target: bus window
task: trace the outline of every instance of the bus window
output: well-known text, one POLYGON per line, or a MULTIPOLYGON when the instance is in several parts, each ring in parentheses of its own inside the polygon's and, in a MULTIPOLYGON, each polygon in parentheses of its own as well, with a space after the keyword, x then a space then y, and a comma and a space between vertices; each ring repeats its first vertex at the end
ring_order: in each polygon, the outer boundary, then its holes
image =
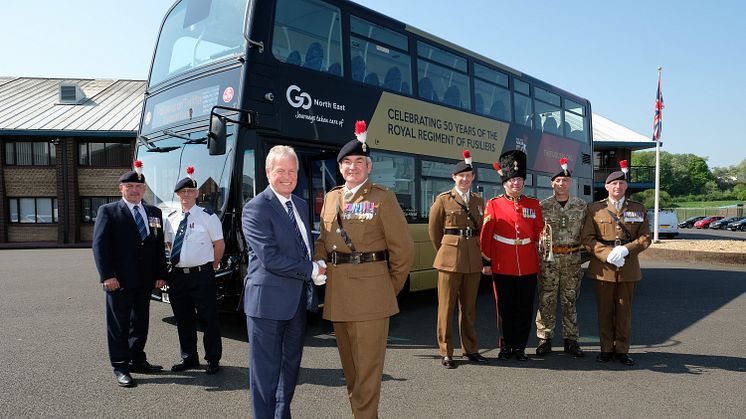
POLYGON ((418 56, 420 57, 417 61, 419 96, 426 99, 463 109, 471 109, 469 77, 466 73, 467 63, 466 59, 422 42, 418 42, 418 56))
POLYGON ((587 142, 584 106, 578 103, 568 99, 564 100, 565 115, 564 134, 566 137, 582 141, 587 142))
POLYGON ((475 105, 474 110, 478 113, 507 121, 511 121, 510 104, 510 96, 508 88, 509 77, 505 74, 491 69, 479 64, 474 64, 474 77, 475 105))
POLYGON ((404 35, 352 15, 350 21, 351 32, 360 36, 350 36, 353 79, 400 93, 411 94, 411 61, 408 52, 408 38, 404 35))
POLYGON ((244 204, 249 200, 255 196, 255 154, 253 149, 249 149, 244 151, 243 164, 241 176, 242 190, 242 203, 244 204))
POLYGON ((532 102, 530 96, 529 83, 514 79, 514 121, 520 124, 528 127, 532 127, 532 119, 533 111, 532 102))
POLYGON ((342 61, 340 10, 325 3, 314 0, 278 0, 272 44, 272 53, 279 61, 338 76, 342 76, 344 72, 342 61))
POLYGON ((425 218, 429 217, 429 211, 434 201, 435 197, 441 193, 453 189, 454 185, 452 174, 454 164, 450 163, 446 163, 423 160, 422 163, 422 183, 421 181, 422 207, 420 210, 420 217, 425 218))
POLYGON ((499 174, 492 168, 485 168, 477 167, 476 189, 481 195, 485 202, 490 199, 504 193, 499 174))
POLYGON ((547 91, 538 87, 534 89, 536 116, 536 127, 541 129, 544 132, 557 135, 561 134, 562 123, 560 103, 560 99, 559 95, 547 91))
POLYGON ((395 193, 398 201, 404 213, 408 220, 412 220, 417 218, 417 213, 415 205, 414 186, 414 174, 415 162, 413 157, 380 152, 372 151, 370 156, 373 162, 373 170, 370 177, 371 182, 383 185, 395 193))
POLYGON ((227 57, 242 54, 244 45, 243 26, 247 8, 247 0, 230 0, 207 3, 200 0, 186 0, 178 3, 170 12, 163 24, 151 70, 149 85, 153 86, 168 78, 200 66, 209 64, 227 57))

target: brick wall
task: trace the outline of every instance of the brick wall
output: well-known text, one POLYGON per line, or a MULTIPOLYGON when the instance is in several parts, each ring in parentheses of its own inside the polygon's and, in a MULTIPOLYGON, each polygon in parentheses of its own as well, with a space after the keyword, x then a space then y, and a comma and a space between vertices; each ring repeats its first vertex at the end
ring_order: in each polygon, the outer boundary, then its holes
POLYGON ((7 195, 5 191, 5 181, 4 177, 5 167, 5 146, 1 146, 3 141, 0 141, 0 243, 4 243, 7 242, 7 231, 9 216, 7 206, 7 195))
POLYGON ((79 196, 116 196, 120 195, 118 188, 119 183, 118 180, 121 175, 130 168, 126 167, 118 168, 98 168, 78 167, 77 172, 78 192, 79 196))
POLYGON ((57 232, 58 228, 56 224, 40 225, 24 225, 12 224, 8 226, 8 242, 58 242, 58 236, 57 232))
POLYGON ((5 182, 5 197, 58 197, 57 188, 56 171, 55 167, 17 166, 11 167, 7 166, 4 168, 5 182))

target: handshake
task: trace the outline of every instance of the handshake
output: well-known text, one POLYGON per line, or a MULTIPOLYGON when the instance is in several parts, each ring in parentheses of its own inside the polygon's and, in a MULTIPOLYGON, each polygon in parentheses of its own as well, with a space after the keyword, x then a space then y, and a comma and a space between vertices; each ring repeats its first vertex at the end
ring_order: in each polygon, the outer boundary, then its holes
POLYGON ((325 284, 327 279, 326 272, 326 264, 324 260, 319 260, 314 262, 313 262, 318 268, 313 270, 317 272, 314 276, 312 273, 312 279, 314 284, 318 286, 325 284))
POLYGON ((624 266, 625 260, 624 258, 629 254, 629 250, 625 247, 620 245, 614 247, 607 257, 606 261, 611 264, 615 265, 618 269, 624 266))

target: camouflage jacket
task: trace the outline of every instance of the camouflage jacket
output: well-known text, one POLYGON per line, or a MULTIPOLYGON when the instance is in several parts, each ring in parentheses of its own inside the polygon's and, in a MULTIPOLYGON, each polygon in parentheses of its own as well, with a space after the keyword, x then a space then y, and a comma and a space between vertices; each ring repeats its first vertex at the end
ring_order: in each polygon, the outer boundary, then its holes
POLYGON ((587 203, 581 199, 574 197, 570 197, 564 207, 560 205, 554 196, 552 196, 541 201, 542 214, 544 218, 545 224, 551 225, 552 231, 552 242, 553 246, 559 246, 568 247, 580 245, 580 234, 587 211, 587 203))

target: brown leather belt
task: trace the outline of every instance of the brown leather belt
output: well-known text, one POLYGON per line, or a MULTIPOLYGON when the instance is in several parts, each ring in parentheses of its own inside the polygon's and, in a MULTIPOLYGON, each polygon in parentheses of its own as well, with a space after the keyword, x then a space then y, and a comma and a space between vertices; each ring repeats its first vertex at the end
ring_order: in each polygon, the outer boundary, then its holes
POLYGON ((566 247, 560 246, 553 246, 551 251, 555 254, 568 254, 575 253, 579 251, 583 248, 580 244, 575 246, 566 247))
POLYGON ((479 230, 468 228, 464 229, 452 228, 444 228, 444 234, 455 235, 461 236, 466 238, 475 237, 479 235, 479 230))
POLYGON ((353 264, 357 264, 382 261, 386 261, 388 258, 387 251, 370 252, 361 252, 343 253, 335 251, 329 252, 328 259, 333 265, 349 263, 353 264))
POLYGON ((631 240, 619 240, 621 239, 613 240, 602 240, 598 239, 597 241, 603 244, 610 246, 616 246, 623 245, 627 244, 631 242, 631 240))

